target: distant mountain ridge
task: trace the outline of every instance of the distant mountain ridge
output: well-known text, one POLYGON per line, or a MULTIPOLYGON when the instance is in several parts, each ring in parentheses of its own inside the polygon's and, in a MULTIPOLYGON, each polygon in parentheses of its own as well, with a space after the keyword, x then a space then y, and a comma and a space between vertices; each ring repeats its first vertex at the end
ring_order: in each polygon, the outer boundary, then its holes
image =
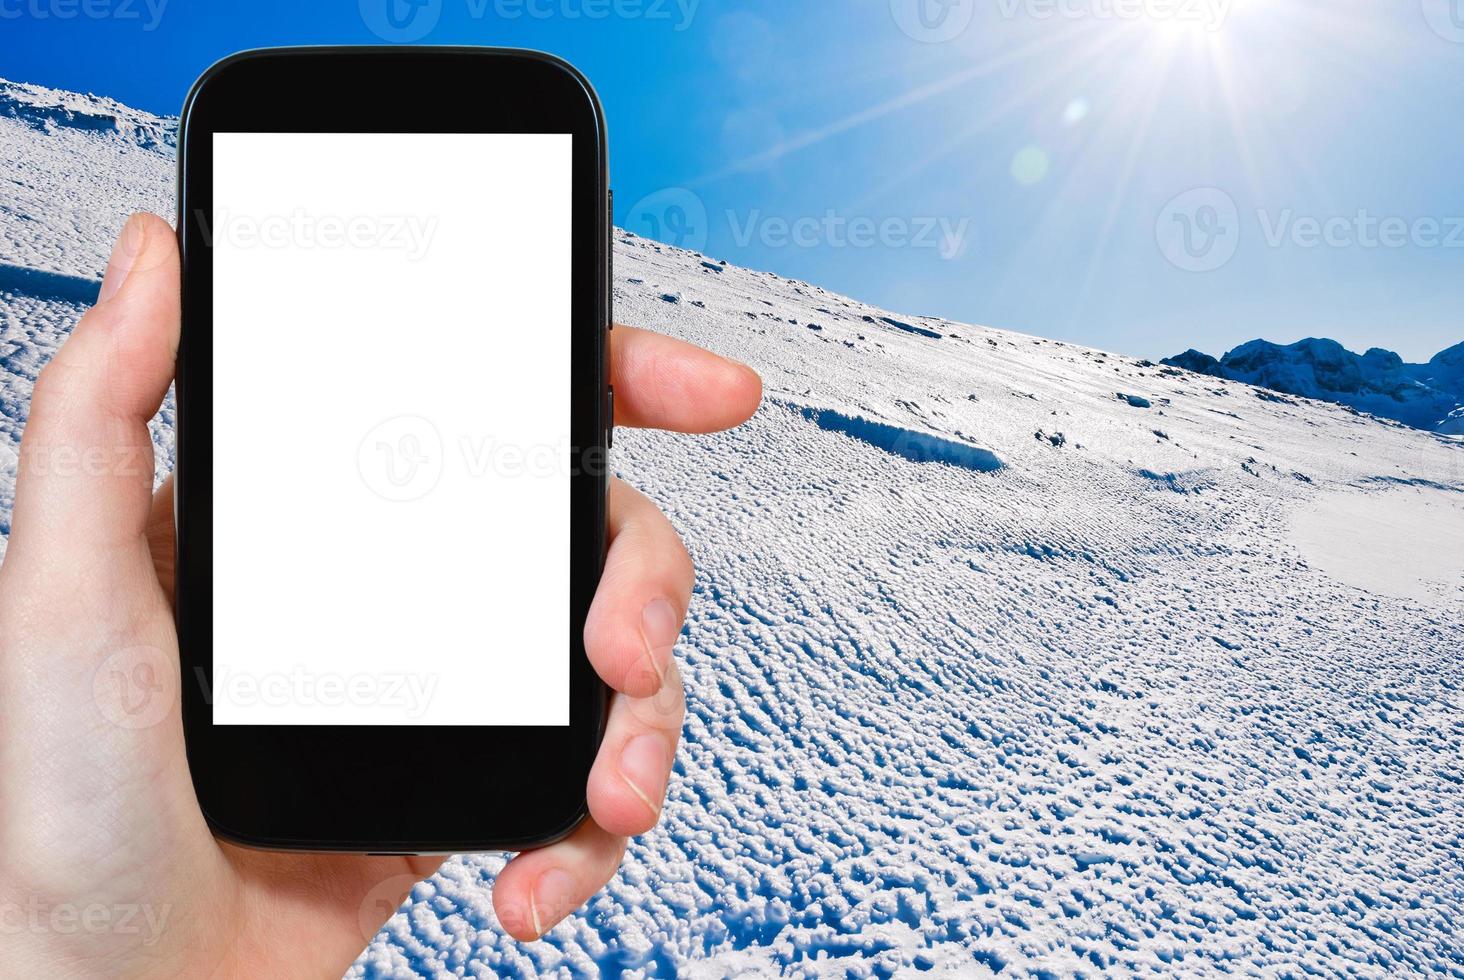
POLYGON ((1413 427, 1448 434, 1464 434, 1464 342, 1442 351, 1425 364, 1409 364, 1394 352, 1375 347, 1360 356, 1331 339, 1308 338, 1286 346, 1259 339, 1238 346, 1219 359, 1193 349, 1166 359, 1162 363, 1203 374, 1246 383, 1284 393, 1338 403, 1413 427))

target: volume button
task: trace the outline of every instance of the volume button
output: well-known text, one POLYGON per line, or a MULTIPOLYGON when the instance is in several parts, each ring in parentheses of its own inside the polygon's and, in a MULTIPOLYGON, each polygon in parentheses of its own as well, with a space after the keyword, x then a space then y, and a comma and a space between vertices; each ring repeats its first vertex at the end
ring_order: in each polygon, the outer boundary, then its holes
POLYGON ((607 450, 613 448, 613 434, 615 425, 614 418, 614 394, 613 383, 607 387, 607 450))

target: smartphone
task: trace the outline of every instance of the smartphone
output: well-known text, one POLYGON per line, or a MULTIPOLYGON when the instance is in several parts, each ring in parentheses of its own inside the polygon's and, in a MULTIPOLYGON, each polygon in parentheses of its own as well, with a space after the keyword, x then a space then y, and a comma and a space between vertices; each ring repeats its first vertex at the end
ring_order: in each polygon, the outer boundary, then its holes
POLYGON ((608 693, 586 659, 581 633, 605 558, 607 467, 613 413, 608 378, 610 215, 604 114, 589 82, 564 61, 539 53, 494 48, 279 48, 241 53, 210 67, 192 89, 181 117, 178 145, 183 324, 176 387, 176 603, 188 763, 202 811, 217 836, 255 848, 401 854, 517 849, 545 844, 570 833, 586 815, 585 784, 603 732, 608 693))

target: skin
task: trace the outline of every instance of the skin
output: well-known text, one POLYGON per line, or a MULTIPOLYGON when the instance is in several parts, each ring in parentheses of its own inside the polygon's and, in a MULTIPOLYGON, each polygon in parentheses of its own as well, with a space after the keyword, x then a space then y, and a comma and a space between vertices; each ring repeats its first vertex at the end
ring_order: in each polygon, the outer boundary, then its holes
MULTIPOLYGON (((341 975, 416 882, 433 873, 442 859, 272 853, 240 849, 214 839, 199 812, 187 769, 178 704, 177 648, 171 604, 173 576, 172 481, 153 492, 152 450, 147 428, 172 380, 179 333, 179 265, 174 233, 160 217, 136 214, 125 226, 110 260, 100 297, 38 379, 22 444, 12 533, 0 580, 0 976, 320 977, 341 975), (147 712, 128 715, 119 678, 136 677, 139 665, 154 672, 147 712)), ((492 898, 501 927, 518 940, 533 940, 584 903, 615 874, 630 835, 645 833, 658 821, 684 714, 683 692, 672 652, 694 583, 691 561, 670 523, 646 497, 618 480, 611 486, 611 551, 585 630, 586 651, 596 670, 615 691, 606 736, 586 789, 592 818, 564 841, 516 856, 497 878, 492 898)), ((753 370, 690 345, 619 325, 611 334, 617 423, 699 434, 735 426, 756 411, 762 386, 753 370)))

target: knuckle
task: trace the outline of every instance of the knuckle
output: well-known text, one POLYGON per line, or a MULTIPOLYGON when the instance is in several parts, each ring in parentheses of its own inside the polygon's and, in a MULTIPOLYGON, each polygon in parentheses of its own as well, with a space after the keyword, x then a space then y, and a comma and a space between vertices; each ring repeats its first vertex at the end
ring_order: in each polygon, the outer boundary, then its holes
POLYGON ((38 374, 32 388, 32 414, 45 410, 63 399, 65 391, 69 384, 68 376, 73 372, 61 356, 57 355, 50 360, 38 374))
POLYGON ((653 731, 670 734, 679 734, 685 715, 686 702, 684 686, 678 669, 674 661, 662 685, 651 696, 629 699, 631 713, 637 724, 653 731))
POLYGON ((695 563, 682 538, 673 529, 673 534, 676 545, 677 561, 680 571, 688 581, 694 579, 695 573, 695 563))
POLYGON ((627 656, 624 663, 624 669, 621 674, 621 681, 616 689, 634 694, 638 692, 656 692, 661 685, 661 678, 647 662, 643 656, 627 656))

